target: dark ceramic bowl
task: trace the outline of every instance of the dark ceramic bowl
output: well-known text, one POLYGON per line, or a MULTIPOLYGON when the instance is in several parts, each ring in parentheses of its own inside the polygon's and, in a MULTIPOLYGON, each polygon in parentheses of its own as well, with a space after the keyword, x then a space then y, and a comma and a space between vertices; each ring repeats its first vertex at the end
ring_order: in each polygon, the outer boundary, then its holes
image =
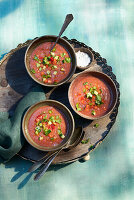
POLYGON ((23 133, 25 137, 29 144, 36 148, 36 149, 44 151, 54 151, 59 149, 67 145, 73 134, 75 125, 73 116, 72 115, 68 108, 61 103, 57 101, 53 100, 44 100, 46 101, 41 101, 35 104, 29 108, 25 114, 23 119, 22 126, 23 133), (28 129, 28 123, 30 118, 34 111, 43 106, 44 106, 47 105, 52 106, 56 108, 63 113, 64 116, 66 120, 67 124, 67 132, 64 139, 63 140, 59 145, 51 147, 47 147, 41 146, 33 141, 29 134, 28 129))
POLYGON ((46 84, 39 80, 35 77, 33 75, 30 69, 30 57, 35 48, 39 46, 41 44, 47 42, 55 42, 57 37, 58 36, 50 35, 45 35, 47 36, 43 36, 36 39, 30 44, 26 51, 25 56, 25 65, 28 73, 31 77, 33 80, 42 85, 45 86, 53 87, 61 85, 68 81, 73 75, 75 73, 76 67, 76 57, 75 52, 73 48, 70 44, 69 42, 62 38, 59 39, 58 44, 62 45, 68 52, 71 59, 71 68, 70 72, 65 79, 64 79, 60 82, 55 85, 53 84, 46 84))
MULTIPOLYGON (((88 49, 83 47, 79 48, 76 48, 75 50, 76 54, 78 51, 83 52, 87 54, 88 54, 88 55, 90 58, 90 63, 86 66, 85 67, 79 66, 77 64, 77 68, 81 70, 84 70, 90 68, 90 67, 92 64, 94 60, 94 56, 92 52, 88 49)), ((77 62, 77 56, 76 58, 76 64, 77 62)))
POLYGON ((82 117, 88 119, 92 120, 99 119, 108 115, 114 108, 117 102, 118 96, 118 95, 115 83, 113 81, 110 77, 105 74, 101 72, 95 71, 85 71, 87 72, 83 72, 76 76, 76 77, 72 82, 70 85, 68 93, 69 101, 71 106, 76 113, 82 117), (105 114, 99 117, 91 116, 93 117, 85 115, 77 111, 74 104, 73 97, 74 99, 73 95, 76 85, 77 87, 78 82, 84 78, 90 76, 88 75, 96 77, 103 81, 108 87, 110 91, 111 97, 111 102, 108 109, 105 114))

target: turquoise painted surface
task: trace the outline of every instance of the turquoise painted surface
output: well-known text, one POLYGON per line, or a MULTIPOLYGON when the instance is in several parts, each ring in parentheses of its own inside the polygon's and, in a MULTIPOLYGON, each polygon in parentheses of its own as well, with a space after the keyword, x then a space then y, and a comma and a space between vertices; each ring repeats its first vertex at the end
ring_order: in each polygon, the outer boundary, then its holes
POLYGON ((46 34, 57 34, 62 24, 67 13, 73 13, 74 17, 74 21, 69 26, 65 33, 68 38, 74 38, 85 43, 101 54, 113 68, 114 73, 116 74, 121 86, 121 103, 117 120, 109 135, 105 140, 95 151, 91 153, 91 160, 85 163, 76 162, 64 167, 51 167, 44 177, 38 182, 33 182, 33 175, 30 175, 26 172, 31 163, 15 157, 9 163, 0 166, 0 198, 4 200, 14 199, 19 200, 35 199, 44 200, 60 200, 58 199, 66 200, 70 199, 75 200, 114 200, 132 200, 134 196, 134 122, 134 113, 133 115, 134 105, 133 101, 134 97, 133 87, 134 81, 134 50, 133 46, 134 36, 134 0, 92 0, 63 0, 65 1, 57 0, 0 0, 0 57, 11 49, 16 47, 18 43, 25 42, 27 39, 46 34))

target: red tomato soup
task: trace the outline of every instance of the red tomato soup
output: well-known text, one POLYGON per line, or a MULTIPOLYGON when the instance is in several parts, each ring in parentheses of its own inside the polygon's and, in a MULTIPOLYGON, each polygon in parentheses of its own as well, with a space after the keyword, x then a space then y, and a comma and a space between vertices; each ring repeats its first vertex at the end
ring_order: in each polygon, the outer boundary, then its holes
POLYGON ((65 136, 67 127, 65 118, 63 114, 61 114, 61 112, 55 108, 51 106, 43 106, 36 110, 31 116, 29 120, 28 127, 28 129, 30 136, 33 140, 33 141, 41 146, 50 147, 55 146, 61 143, 65 136))
POLYGON ((46 84, 56 84, 58 83, 67 77, 71 69, 71 59, 69 55, 69 54, 64 47, 59 44, 56 44, 56 45, 52 51, 50 53, 50 49, 54 43, 52 42, 47 42, 38 46, 32 53, 30 59, 30 69, 34 76, 40 81, 46 84))
POLYGON ((82 78, 75 87, 73 93, 73 102, 77 111, 85 115, 93 117, 99 117, 104 115, 107 111, 110 106, 111 100, 111 94, 109 89, 107 85, 101 80, 93 76, 87 76, 89 77, 82 78))

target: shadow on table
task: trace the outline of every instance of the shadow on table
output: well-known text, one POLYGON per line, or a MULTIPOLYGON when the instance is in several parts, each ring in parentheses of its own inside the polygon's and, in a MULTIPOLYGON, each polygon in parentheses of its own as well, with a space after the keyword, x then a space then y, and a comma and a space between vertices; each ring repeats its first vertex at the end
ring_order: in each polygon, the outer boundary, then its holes
POLYGON ((31 77, 28 74, 26 70, 24 60, 25 54, 27 47, 27 46, 25 47, 21 47, 23 48, 19 49, 12 54, 8 60, 6 65, 5 72, 7 81, 11 88, 14 90, 18 93, 22 95, 26 95, 31 89, 33 87, 37 85, 39 85, 34 81, 33 81, 31 77))
MULTIPOLYGON (((28 182, 32 176, 34 173, 34 175, 39 171, 38 169, 34 172, 31 173, 27 172, 30 167, 32 164, 33 163, 27 160, 23 160, 18 157, 19 156, 14 156, 9 162, 5 164, 5 168, 14 168, 14 171, 17 173, 12 177, 11 182, 14 182, 21 178, 24 174, 25 175, 24 179, 19 183, 18 188, 18 189, 22 189, 28 182)), ((69 164, 60 165, 56 165, 50 166, 48 170, 46 171, 56 171, 73 163, 69 163, 69 164)))

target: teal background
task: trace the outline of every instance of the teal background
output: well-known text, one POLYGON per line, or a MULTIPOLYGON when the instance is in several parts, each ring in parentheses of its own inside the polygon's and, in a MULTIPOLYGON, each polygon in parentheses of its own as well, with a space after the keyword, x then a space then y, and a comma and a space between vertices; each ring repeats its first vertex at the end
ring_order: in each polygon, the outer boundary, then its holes
POLYGON ((134 199, 134 113, 133 115, 134 105, 133 101, 134 97, 133 87, 134 81, 134 28, 134 0, 55 0, 0 0, 0 58, 7 52, 14 48, 20 43, 22 43, 29 39, 46 34, 58 34, 66 14, 71 13, 74 15, 74 19, 69 26, 64 35, 70 39, 74 38, 85 43, 101 54, 101 56, 107 59, 108 64, 112 66, 114 72, 120 84, 121 98, 121 103, 118 116, 115 124, 108 136, 100 146, 95 151, 91 153, 91 159, 84 163, 77 162, 63 167, 56 166, 51 168, 39 182, 33 182, 33 175, 30 175, 26 172, 31 163, 22 159, 15 157, 5 165, 0 165, 0 199, 6 200, 10 200, 14 199, 19 200, 35 199, 44 200, 88 200, 130 200, 134 199))

